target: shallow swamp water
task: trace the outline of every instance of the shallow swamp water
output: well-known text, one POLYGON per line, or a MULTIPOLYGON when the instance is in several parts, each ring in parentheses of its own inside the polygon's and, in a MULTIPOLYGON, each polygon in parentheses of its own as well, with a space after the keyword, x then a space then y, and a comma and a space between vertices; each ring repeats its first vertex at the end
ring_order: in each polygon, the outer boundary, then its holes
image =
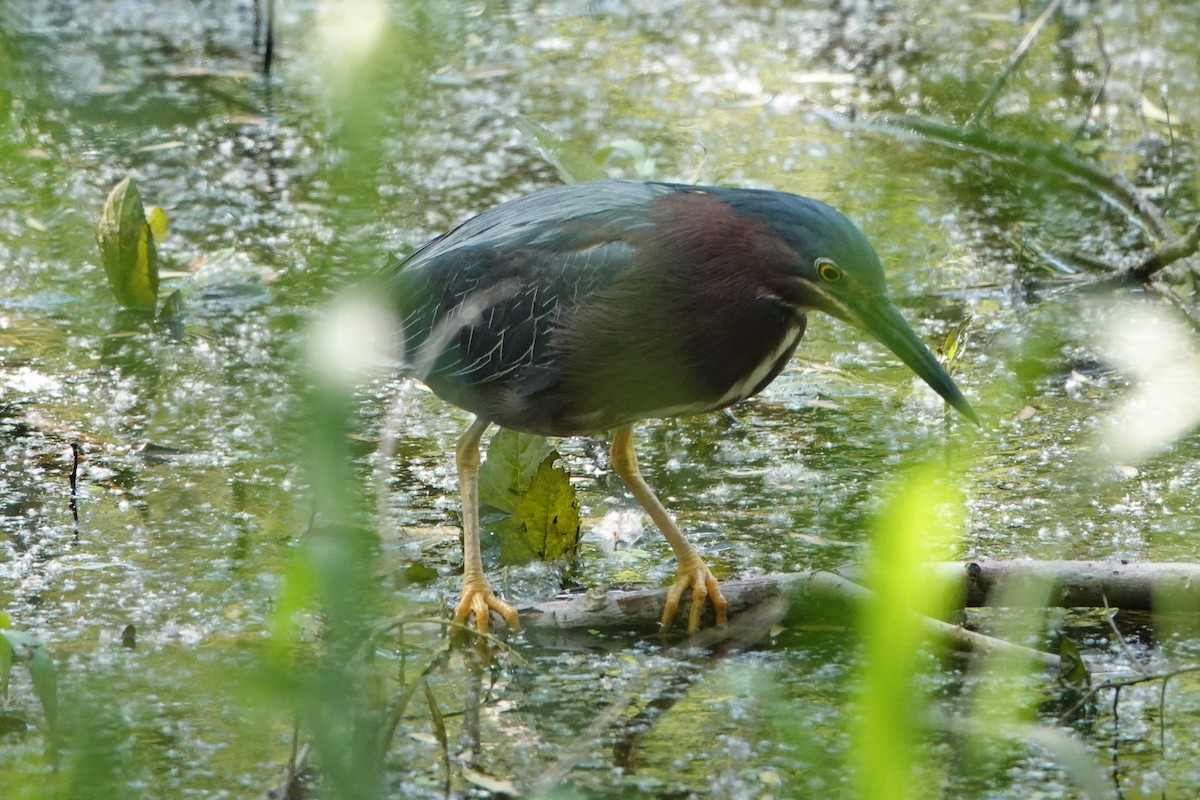
MULTIPOLYGON (((819 197, 854 218, 881 254, 898 307, 931 346, 967 321, 954 376, 986 421, 981 431, 945 415, 941 402, 879 345, 832 319, 814 315, 793 363, 765 392, 724 414, 643 423, 637 447, 647 477, 721 578, 840 566, 864 559, 874 519, 896 474, 920 460, 947 463, 965 500, 965 526, 943 557, 1198 561, 1200 440, 1191 426, 1158 437, 1159 421, 1196 413, 1154 378, 1196 360, 1195 332, 1168 302, 1134 290, 1080 291, 1089 259, 1124 265, 1145 251, 1144 232, 1111 198, 1047 169, 880 125, 884 115, 916 114, 962 125, 988 93, 1042 7, 1006 2, 505 2, 276 4, 276 62, 264 78, 251 3, 0 1, 0 606, 12 628, 36 637, 55 664, 65 763, 48 757, 37 688, 18 667, 0 711, 0 776, 13 797, 262 797, 277 787, 298 742, 354 741, 354 715, 324 717, 349 667, 306 686, 278 679, 272 648, 320 498, 321 406, 308 398, 310 331, 320 312, 379 268, 484 207, 562 181, 553 161, 576 173, 765 187, 819 197), (168 218, 162 294, 179 289, 186 305, 182 331, 128 323, 115 309, 93 237, 106 194, 127 173, 168 218)), ((667 639, 611 633, 519 639, 492 662, 442 648, 441 627, 414 623, 370 654, 375 670, 401 682, 435 663, 382 757, 312 758, 316 796, 359 796, 356 781, 397 798, 454 796, 653 797, 856 797, 852 737, 859 652, 853 633, 837 625, 776 630, 760 647, 710 658, 673 651, 667 639)), ((983 123, 1010 138, 1064 143, 1130 183, 1181 230, 1197 222, 1194 120, 1200 112, 1200 11, 1188 3, 1065 2, 1005 84, 983 123)), ((350 514, 368 539, 345 603, 369 625, 431 615, 456 592, 459 557, 453 446, 470 417, 384 372, 360 383, 350 404, 350 514), (385 436, 396 437, 394 459, 379 454, 385 436)), ((1074 737, 1113 795, 1125 798, 1189 798, 1200 784, 1200 682, 1188 673, 1106 694, 1068 723, 1054 682, 1013 675, 1031 721, 1074 737)), ((919 674, 931 717, 913 797, 1083 797, 1061 752, 1013 736, 970 764, 953 725, 991 684, 962 661, 929 654, 919 674)), ((566 586, 666 585, 674 573, 669 550, 610 472, 603 437, 556 441, 579 495, 585 540, 574 564, 506 569, 496 582, 521 597, 548 597, 566 586)), ((1166 619, 1052 611, 1040 636, 1073 640, 1100 677, 1118 679, 1200 662, 1196 609, 1166 619)), ((313 612, 288 657, 301 666, 336 651, 313 612)), ((388 685, 348 686, 366 713, 395 703, 388 685)), ((1196 309, 1194 259, 1171 273, 1182 305, 1196 309)), ((1004 629, 1004 614, 972 612, 972 625, 1004 629)))

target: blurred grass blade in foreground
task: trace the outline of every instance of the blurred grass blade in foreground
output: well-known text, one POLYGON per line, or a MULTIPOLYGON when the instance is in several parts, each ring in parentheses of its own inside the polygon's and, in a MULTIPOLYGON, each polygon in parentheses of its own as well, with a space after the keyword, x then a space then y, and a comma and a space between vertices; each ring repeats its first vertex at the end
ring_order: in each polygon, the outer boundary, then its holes
POLYGON ((954 583, 933 581, 920 565, 946 557, 962 527, 962 502, 945 469, 929 463, 904 472, 893 482, 876 521, 864 583, 872 592, 861 613, 860 630, 863 648, 853 753, 861 800, 892 800, 926 797, 930 776, 922 780, 922 762, 919 756, 929 701, 921 687, 920 672, 935 665, 924 656, 934 644, 921 616, 943 619, 952 607, 957 589, 954 583))

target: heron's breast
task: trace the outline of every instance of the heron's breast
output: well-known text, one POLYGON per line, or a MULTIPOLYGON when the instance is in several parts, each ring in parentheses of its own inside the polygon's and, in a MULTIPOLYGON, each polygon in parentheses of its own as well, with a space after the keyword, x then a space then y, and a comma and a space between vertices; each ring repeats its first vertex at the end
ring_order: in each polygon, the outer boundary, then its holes
POLYGON ((803 317, 799 317, 785 327, 776 341, 761 352, 757 358, 746 362, 741 373, 727 388, 716 404, 715 408, 721 408, 748 398, 762 391, 782 371, 803 335, 805 327, 803 317))

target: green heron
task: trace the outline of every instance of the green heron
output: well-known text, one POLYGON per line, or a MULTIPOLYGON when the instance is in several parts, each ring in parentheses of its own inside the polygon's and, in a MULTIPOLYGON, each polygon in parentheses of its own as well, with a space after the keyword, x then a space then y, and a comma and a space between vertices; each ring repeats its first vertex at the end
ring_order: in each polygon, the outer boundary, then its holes
POLYGON ((681 532, 640 473, 633 445, 632 425, 640 420, 715 411, 759 393, 782 371, 805 331, 807 311, 821 311, 868 330, 965 417, 978 421, 960 390, 890 302, 879 257, 859 229, 838 211, 819 201, 783 192, 616 180, 563 186, 521 197, 482 213, 432 241, 383 273, 384 286, 402 321, 407 370, 441 398, 477 415, 456 446, 464 535, 463 591, 454 618, 486 632, 492 610, 517 629, 517 610, 494 594, 485 576, 479 548, 478 481, 480 439, 491 423, 523 432, 560 437, 612 431, 611 464, 673 548, 678 571, 666 599, 661 625, 669 626, 686 591, 692 592, 688 631, 696 631, 705 602, 713 605, 718 625, 726 622, 727 604, 711 571, 681 532))

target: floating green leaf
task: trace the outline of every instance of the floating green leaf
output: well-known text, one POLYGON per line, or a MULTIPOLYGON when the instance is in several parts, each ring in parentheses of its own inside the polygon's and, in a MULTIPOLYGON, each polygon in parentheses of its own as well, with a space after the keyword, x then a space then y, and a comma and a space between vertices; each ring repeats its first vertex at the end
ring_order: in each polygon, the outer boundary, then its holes
MULTIPOLYGON (((102 263, 118 303, 123 307, 153 310, 156 305, 159 280, 155 237, 140 196, 130 177, 126 177, 111 192, 105 204, 96 232, 102 263)), ((166 226, 165 214, 156 208, 155 228, 165 234, 166 226)))
POLYGON ((410 584, 424 584, 432 582, 438 578, 439 574, 436 570, 426 564, 418 563, 413 563, 406 567, 402 572, 403 577, 406 582, 410 584))
POLYGON ((973 320, 972 315, 967 315, 945 335, 942 345, 938 348, 946 371, 952 373, 965 347, 967 339, 973 320))
POLYGON ((500 541, 500 561, 505 564, 521 564, 536 560, 550 560, 576 554, 579 537, 579 513, 574 490, 565 471, 555 465, 559 455, 544 437, 501 429, 493 438, 488 449, 487 459, 480 470, 479 497, 481 506, 500 513, 486 516, 495 518, 489 525, 500 541))
POLYGON ((1091 689, 1091 677, 1079 648, 1070 639, 1063 637, 1059 644, 1059 655, 1062 660, 1062 670, 1059 676, 1060 682, 1066 686, 1081 692, 1091 689))
POLYGON ((511 516, 495 527, 500 541, 500 562, 506 565, 527 563, 536 560, 551 560, 572 556, 577 553, 580 534, 579 510, 574 490, 565 471, 553 464, 559 457, 553 450, 539 465, 527 490, 521 494, 511 516))
POLYGON ((479 477, 479 503, 509 514, 513 512, 521 495, 528 491, 540 466, 550 454, 556 452, 545 437, 501 429, 492 439, 488 448, 486 461, 481 467, 479 477))

